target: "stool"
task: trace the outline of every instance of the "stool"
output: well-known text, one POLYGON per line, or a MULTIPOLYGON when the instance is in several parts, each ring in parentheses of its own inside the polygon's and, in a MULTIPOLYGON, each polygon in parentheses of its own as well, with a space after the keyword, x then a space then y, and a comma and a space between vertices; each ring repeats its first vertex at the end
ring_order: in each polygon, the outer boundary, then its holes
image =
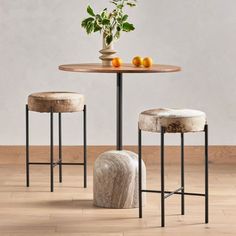
MULTIPOLYGON (((93 181, 93 201, 94 205, 98 207, 118 209, 125 209, 136 208, 139 206, 139 202, 138 195, 139 197, 138 180, 138 155, 133 152, 125 150, 112 150, 100 154, 96 160, 94 164, 93 181)), ((142 162, 142 182, 144 189, 146 186, 146 168, 144 162, 142 162)), ((144 194, 142 203, 144 204, 146 199, 144 194)))
POLYGON ((51 184, 50 188, 52 193, 54 190, 54 174, 53 170, 58 164, 59 168, 59 182, 62 182, 62 165, 82 165, 84 168, 84 188, 88 187, 87 186, 87 170, 86 133, 86 106, 84 102, 84 96, 80 94, 76 93, 68 92, 43 92, 39 93, 34 93, 28 96, 28 103, 26 106, 26 186, 29 187, 29 169, 30 165, 50 165, 50 180, 51 184), (61 121, 62 113, 79 112, 83 110, 83 145, 84 157, 83 163, 62 163, 62 137, 61 121), (29 159, 29 111, 44 113, 50 113, 50 162, 30 162, 29 159), (54 113, 58 113, 58 120, 59 142, 59 160, 56 162, 54 162, 53 141, 53 117, 54 113))
POLYGON ((185 195, 201 196, 205 197, 205 223, 208 223, 208 127, 205 113, 200 111, 195 110, 183 109, 153 109, 142 112, 139 116, 138 142, 139 162, 139 218, 142 218, 142 192, 155 193, 161 193, 161 226, 164 227, 165 225, 165 199, 175 194, 181 195, 181 213, 183 216, 185 211, 184 200, 185 195), (205 193, 195 193, 185 192, 184 179, 184 134, 190 132, 205 132, 205 193), (161 174, 161 190, 150 190, 142 189, 142 170, 141 166, 142 158, 142 131, 152 132, 156 132, 161 134, 160 162, 161 174), (164 184, 164 135, 167 133, 181 133, 181 187, 174 191, 166 191, 164 184))

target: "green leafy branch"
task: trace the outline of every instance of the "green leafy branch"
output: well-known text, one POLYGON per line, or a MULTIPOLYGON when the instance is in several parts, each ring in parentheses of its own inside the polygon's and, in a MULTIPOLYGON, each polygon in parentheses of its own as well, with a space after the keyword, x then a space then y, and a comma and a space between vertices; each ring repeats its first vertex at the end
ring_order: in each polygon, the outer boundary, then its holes
POLYGON ((86 30, 87 34, 96 33, 94 32, 99 32, 104 34, 106 45, 110 45, 113 40, 116 40, 120 38, 121 34, 121 32, 129 32, 134 30, 135 28, 133 24, 127 21, 129 16, 123 11, 126 6, 131 7, 135 7, 136 5, 137 0, 111 0, 110 3, 112 3, 115 7, 110 13, 106 7, 100 14, 95 14, 93 9, 89 5, 87 8, 87 12, 89 15, 89 17, 83 20, 81 24, 82 27, 86 30))

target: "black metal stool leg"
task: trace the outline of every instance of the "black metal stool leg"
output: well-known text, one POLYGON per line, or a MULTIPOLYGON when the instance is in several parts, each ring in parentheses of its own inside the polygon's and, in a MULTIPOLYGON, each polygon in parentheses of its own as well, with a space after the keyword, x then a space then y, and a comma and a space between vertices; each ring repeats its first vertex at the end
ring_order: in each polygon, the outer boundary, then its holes
POLYGON ((161 227, 164 227, 165 225, 165 196, 164 179, 164 138, 165 128, 163 127, 161 127, 161 227))
POLYGON ((208 125, 205 125, 205 223, 208 223, 209 219, 209 201, 208 196, 209 198, 208 193, 208 125))
POLYGON ((87 115, 86 105, 84 105, 83 118, 83 123, 84 121, 83 128, 83 134, 84 150, 83 149, 84 157, 84 188, 88 187, 87 186, 87 126, 86 128, 87 124, 86 119, 87 119, 86 115, 87 115))
POLYGON ((50 116, 50 173, 51 187, 50 185, 51 189, 51 192, 55 191, 54 190, 54 178, 52 177, 54 177, 53 173, 54 175, 53 171, 54 167, 53 152, 53 109, 51 109, 50 116))
POLYGON ((141 129, 138 129, 138 168, 139 174, 138 172, 139 188, 139 218, 142 218, 142 133, 141 129))
POLYGON ((59 181, 61 184, 62 180, 62 137, 61 122, 61 113, 58 113, 58 122, 59 138, 59 181))
POLYGON ((181 197, 181 215, 184 215, 185 213, 185 206, 184 191, 184 133, 181 133, 181 189, 182 187, 181 194, 182 192, 181 197))
POLYGON ((26 105, 26 186, 29 187, 29 112, 28 105, 26 105))

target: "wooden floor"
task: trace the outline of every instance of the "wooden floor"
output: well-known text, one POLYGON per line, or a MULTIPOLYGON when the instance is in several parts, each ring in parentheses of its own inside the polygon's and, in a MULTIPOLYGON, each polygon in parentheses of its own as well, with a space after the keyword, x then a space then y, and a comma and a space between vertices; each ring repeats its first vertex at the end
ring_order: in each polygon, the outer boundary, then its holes
MULTIPOLYGON (((186 216, 180 216, 180 196, 173 196, 166 200, 166 228, 160 228, 160 195, 151 193, 147 195, 147 203, 144 209, 144 214, 143 219, 138 219, 138 209, 118 210, 97 208, 93 206, 93 201, 92 164, 89 165, 88 188, 83 190, 82 185, 82 167, 70 166, 65 166, 63 170, 64 177, 62 185, 58 183, 56 174, 55 193, 49 193, 49 167, 43 166, 44 167, 34 166, 31 169, 31 188, 25 188, 25 168, 23 163, 13 164, 2 161, 0 164, 0 236, 30 235, 34 236, 39 235, 63 235, 68 236, 107 235, 113 236, 170 235, 174 236, 195 235, 236 235, 236 168, 235 163, 226 162, 228 163, 210 161, 210 224, 204 225, 204 198, 198 197, 186 196, 186 216)), ((203 167, 203 159, 199 158, 199 163, 190 159, 186 163, 186 191, 191 191, 200 192, 204 190, 203 167)), ((171 190, 176 189, 179 185, 179 163, 169 160, 166 166, 166 189, 171 190)), ((159 189, 159 163, 148 163, 147 166, 148 174, 147 178, 148 188, 153 189, 159 189)), ((3 155, 0 158, 4 159, 3 155)))

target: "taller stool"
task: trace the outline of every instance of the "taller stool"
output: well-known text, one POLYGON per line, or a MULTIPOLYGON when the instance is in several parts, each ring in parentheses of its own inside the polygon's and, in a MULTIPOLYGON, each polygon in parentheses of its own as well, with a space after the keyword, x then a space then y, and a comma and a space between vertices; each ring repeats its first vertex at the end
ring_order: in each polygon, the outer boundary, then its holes
POLYGON ((205 197, 205 223, 208 223, 208 127, 205 113, 200 111, 195 110, 181 109, 155 109, 142 112, 139 116, 139 140, 139 199, 139 218, 142 218, 142 192, 155 193, 161 193, 161 226, 164 227, 165 225, 165 199, 175 194, 181 194, 181 214, 184 215, 185 211, 184 196, 186 195, 201 196, 205 197), (205 132, 205 193, 195 193, 185 192, 184 177, 184 133, 189 132, 205 132), (156 132, 161 134, 161 143, 160 154, 161 158, 160 163, 161 173, 160 177, 161 181, 161 190, 150 190, 142 189, 142 170, 141 166, 142 158, 142 131, 152 132, 156 132), (164 183, 165 183, 164 178, 165 177, 164 170, 164 135, 167 133, 180 133, 181 137, 181 186, 177 190, 171 191, 166 191, 164 183))
POLYGON ((86 106, 84 100, 84 96, 80 94, 76 93, 68 92, 43 92, 39 93, 34 93, 28 96, 28 103, 26 106, 26 186, 29 187, 30 180, 29 177, 29 169, 30 165, 50 165, 50 180, 51 184, 50 189, 52 193, 54 190, 54 167, 58 165, 59 167, 59 182, 62 182, 62 165, 82 165, 84 168, 84 188, 88 187, 87 186, 87 168, 86 135, 86 106), (61 127, 62 113, 81 112, 79 111, 83 111, 83 148, 84 152, 83 159, 83 163, 67 163, 62 162, 62 131, 61 127), (44 113, 50 113, 50 162, 30 162, 29 157, 30 157, 29 148, 29 111, 44 113), (54 153, 53 148, 54 144, 53 135, 53 119, 54 113, 58 113, 58 120, 59 142, 59 160, 54 163, 54 153))

